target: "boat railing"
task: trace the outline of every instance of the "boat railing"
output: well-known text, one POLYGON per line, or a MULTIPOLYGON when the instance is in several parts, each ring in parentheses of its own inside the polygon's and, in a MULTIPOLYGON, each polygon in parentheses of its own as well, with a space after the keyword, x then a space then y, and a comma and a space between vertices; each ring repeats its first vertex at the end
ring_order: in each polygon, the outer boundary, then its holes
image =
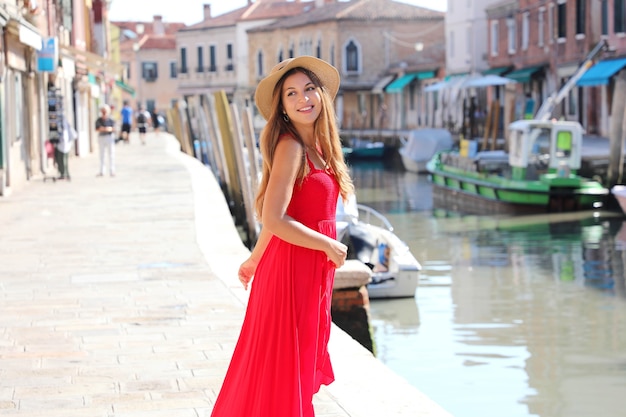
POLYGON ((372 224, 372 218, 376 219, 383 227, 389 231, 393 231, 393 225, 389 221, 383 214, 368 206, 360 204, 356 204, 359 211, 359 219, 364 222, 368 224, 372 224))

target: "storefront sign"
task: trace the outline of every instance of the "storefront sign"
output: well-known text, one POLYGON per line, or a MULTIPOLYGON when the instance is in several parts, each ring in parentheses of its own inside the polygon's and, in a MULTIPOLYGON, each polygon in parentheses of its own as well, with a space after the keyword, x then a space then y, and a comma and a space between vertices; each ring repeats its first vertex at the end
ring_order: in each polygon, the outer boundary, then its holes
POLYGON ((57 39, 53 37, 44 38, 42 48, 38 53, 37 60, 37 70, 40 72, 55 72, 57 69, 59 56, 59 52, 57 39))

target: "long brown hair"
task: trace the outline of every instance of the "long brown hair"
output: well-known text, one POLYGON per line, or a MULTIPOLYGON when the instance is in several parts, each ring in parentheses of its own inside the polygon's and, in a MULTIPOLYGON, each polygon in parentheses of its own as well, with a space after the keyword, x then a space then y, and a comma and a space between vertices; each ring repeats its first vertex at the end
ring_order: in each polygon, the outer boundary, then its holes
POLYGON ((337 119, 333 104, 333 100, 316 75, 306 68, 296 67, 285 73, 281 79, 277 82, 273 92, 272 101, 272 108, 274 109, 260 135, 260 148, 263 159, 262 177, 255 202, 256 217, 261 218, 264 199, 272 167, 276 147, 281 136, 287 134, 299 142, 302 146, 303 157, 299 168, 298 177, 301 182, 308 173, 309 168, 305 161, 305 149, 304 144, 293 125, 283 119, 282 90, 285 79, 290 75, 296 72, 300 72, 308 76, 319 91, 322 105, 322 110, 314 125, 314 134, 321 149, 323 158, 326 162, 326 168, 335 176, 340 188, 340 194, 344 201, 354 192, 354 187, 344 158, 336 120, 337 119))

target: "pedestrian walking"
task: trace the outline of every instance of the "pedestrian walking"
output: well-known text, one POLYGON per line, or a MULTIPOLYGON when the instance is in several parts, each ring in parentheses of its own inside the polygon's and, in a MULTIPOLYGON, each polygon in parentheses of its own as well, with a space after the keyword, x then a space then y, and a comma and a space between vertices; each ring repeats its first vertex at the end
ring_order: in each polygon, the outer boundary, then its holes
POLYGON ((322 60, 307 55, 282 61, 258 84, 255 95, 256 105, 267 123, 260 136, 260 146, 264 162, 263 175, 255 203, 256 213, 262 224, 262 230, 249 258, 239 267, 239 278, 246 289, 252 286, 244 321, 229 367, 211 417, 314 417, 313 396, 323 384, 332 383, 334 376, 327 348, 331 323, 331 302, 335 269, 344 265, 348 247, 336 240, 335 211, 339 195, 346 200, 354 190, 343 156, 333 103, 340 81, 338 70, 322 60))
POLYGON ((150 113, 140 106, 138 111, 136 120, 140 139, 142 144, 145 145, 146 141, 146 135, 151 119, 150 113))
POLYGON ((63 121, 63 129, 58 141, 54 148, 55 161, 59 175, 58 180, 70 180, 69 167, 68 163, 69 157, 69 152, 71 151, 73 143, 77 138, 77 132, 69 123, 65 118, 63 121))
POLYGON ((126 99, 123 103, 123 107, 120 113, 121 113, 122 122, 120 140, 122 140, 125 144, 129 144, 129 137, 132 125, 133 117, 133 110, 128 101, 126 99))
POLYGON ((114 130, 115 122, 111 117, 111 107, 105 104, 100 107, 100 116, 95 123, 95 127, 98 133, 99 155, 100 168, 97 176, 103 176, 105 172, 105 159, 108 155, 109 171, 109 175, 113 177, 115 174, 115 137, 114 130))

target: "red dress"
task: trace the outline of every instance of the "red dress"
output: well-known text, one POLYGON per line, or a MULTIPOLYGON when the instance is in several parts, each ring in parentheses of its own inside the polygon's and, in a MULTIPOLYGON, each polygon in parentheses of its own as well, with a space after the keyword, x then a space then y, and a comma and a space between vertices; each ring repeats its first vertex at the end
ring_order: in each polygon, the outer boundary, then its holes
MULTIPOLYGON (((314 417, 312 398, 322 384, 328 385, 335 379, 327 349, 331 323, 331 302, 335 268, 328 260, 324 252, 310 249, 288 243, 273 235, 255 271, 244 322, 222 387, 212 412, 211 417, 314 417)), ((310 171, 302 183, 296 181, 287 214, 307 226, 336 239, 336 205, 339 187, 334 177, 325 170, 316 169, 307 156, 310 171)))

